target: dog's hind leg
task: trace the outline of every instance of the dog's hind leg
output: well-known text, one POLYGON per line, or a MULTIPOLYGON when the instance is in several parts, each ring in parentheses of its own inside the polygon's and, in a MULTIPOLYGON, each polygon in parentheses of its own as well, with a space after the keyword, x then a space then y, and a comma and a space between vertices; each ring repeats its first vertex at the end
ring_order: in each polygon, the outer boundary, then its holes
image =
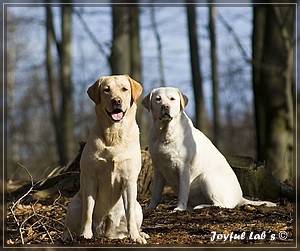
POLYGON ((68 241, 71 237, 71 232, 73 232, 77 235, 79 235, 79 232, 81 224, 82 204, 81 200, 78 194, 76 194, 71 200, 70 204, 68 205, 66 218, 65 220, 65 224, 67 228, 64 232, 62 236, 62 240, 64 241, 68 241))
POLYGON ((275 203, 268 201, 254 201, 243 198, 242 197, 242 202, 238 205, 244 205, 248 204, 253 206, 257 206, 264 205, 268 207, 273 207, 277 206, 276 203, 275 203))
POLYGON ((197 206, 196 206, 192 209, 201 209, 213 206, 213 205, 206 204, 202 204, 197 206))

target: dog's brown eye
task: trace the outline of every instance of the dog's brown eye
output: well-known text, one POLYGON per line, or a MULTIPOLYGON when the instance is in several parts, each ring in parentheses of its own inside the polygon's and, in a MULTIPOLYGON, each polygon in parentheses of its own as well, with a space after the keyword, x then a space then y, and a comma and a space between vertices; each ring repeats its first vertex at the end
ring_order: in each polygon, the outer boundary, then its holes
POLYGON ((108 86, 104 88, 104 92, 106 93, 109 93, 110 91, 110 87, 108 86))
POLYGON ((123 93, 124 92, 128 91, 128 88, 124 87, 122 89, 123 93))
POLYGON ((173 101, 176 99, 173 97, 171 97, 170 100, 173 101))
POLYGON ((159 97, 156 97, 156 101, 159 102, 161 101, 161 97, 157 96, 159 97))

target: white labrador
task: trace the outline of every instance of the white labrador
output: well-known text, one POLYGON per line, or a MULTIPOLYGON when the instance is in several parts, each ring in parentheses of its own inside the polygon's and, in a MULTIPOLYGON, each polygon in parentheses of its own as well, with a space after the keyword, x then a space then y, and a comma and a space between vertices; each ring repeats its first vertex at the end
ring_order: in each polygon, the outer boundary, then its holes
POLYGON ((154 174, 151 200, 148 208, 155 208, 159 202, 164 187, 167 182, 178 196, 178 204, 175 210, 185 210, 188 208, 200 208, 212 206, 216 206, 230 208, 245 204, 275 206, 277 204, 266 201, 251 201, 243 198, 241 187, 235 174, 225 158, 205 135, 193 126, 192 122, 183 110, 188 101, 187 97, 180 92, 177 88, 168 87, 153 89, 142 101, 143 106, 151 111, 153 123, 149 135, 149 149, 154 165, 154 174))
MULTIPOLYGON (((146 244, 146 238, 150 237, 140 230, 143 216, 141 206, 136 200, 137 194, 137 180, 141 165, 141 155, 139 139, 139 130, 135 118, 137 106, 136 101, 143 91, 141 85, 126 75, 118 75, 116 76, 105 76, 96 81, 88 90, 88 94, 95 104, 96 119, 91 128, 89 137, 82 153, 80 164, 80 190, 72 199, 67 211, 66 224, 71 231, 89 240, 94 234, 96 237, 103 236, 110 238, 120 238, 129 237, 135 242, 146 244)), ((67 239, 69 234, 66 230, 62 239, 67 239)))

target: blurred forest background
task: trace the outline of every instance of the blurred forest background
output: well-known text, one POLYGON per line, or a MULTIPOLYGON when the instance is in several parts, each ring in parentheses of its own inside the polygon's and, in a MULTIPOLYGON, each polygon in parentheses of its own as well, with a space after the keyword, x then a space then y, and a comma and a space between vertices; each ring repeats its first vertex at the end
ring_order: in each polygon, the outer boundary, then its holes
MULTIPOLYGON (((295 158, 295 145, 296 91, 296 46, 299 42, 296 31, 296 4, 280 5, 188 5, 86 5, 72 4, 68 5, 52 4, 44 5, 6 4, 4 10, 5 25, 6 99, 7 152, 6 161, 7 178, 11 181, 28 178, 23 166, 29 170, 36 180, 46 176, 57 166, 64 165, 73 160, 79 149, 79 142, 87 139, 90 124, 94 118, 94 105, 86 93, 87 88, 103 75, 118 74, 128 74, 143 85, 145 95, 153 88, 160 86, 176 86, 189 97, 189 103, 186 109, 187 114, 193 119, 195 126, 202 130, 217 146, 224 155, 246 155, 265 162, 279 180, 291 182, 293 178, 293 155, 295 158)), ((141 132, 142 149, 147 146, 147 137, 150 116, 144 108, 140 106, 137 117, 141 132)))

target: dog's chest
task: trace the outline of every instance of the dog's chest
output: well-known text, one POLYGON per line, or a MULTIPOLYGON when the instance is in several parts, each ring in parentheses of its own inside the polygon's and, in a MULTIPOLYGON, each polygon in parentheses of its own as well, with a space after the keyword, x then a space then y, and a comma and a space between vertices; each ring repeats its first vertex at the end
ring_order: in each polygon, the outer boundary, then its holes
POLYGON ((132 161, 133 152, 136 150, 132 147, 127 150, 122 150, 122 146, 104 146, 100 141, 99 143, 97 140, 85 146, 81 161, 81 171, 84 175, 91 176, 96 179, 98 184, 103 183, 117 183, 122 179, 128 177, 130 173, 134 172, 136 170, 132 166, 137 168, 137 164, 132 161))
POLYGON ((112 177, 116 177, 119 175, 125 175, 128 170, 129 166, 130 154, 125 151, 120 151, 116 148, 112 148, 108 147, 103 149, 100 151, 96 152, 97 166, 97 170, 99 174, 99 176, 103 176, 104 174, 108 174, 112 176, 112 177))
POLYGON ((177 142, 171 141, 156 141, 150 148, 151 155, 153 159, 153 161, 159 163, 159 166, 164 169, 176 171, 179 169, 177 168, 183 168, 185 164, 188 159, 188 153, 185 148, 180 147, 177 142))

